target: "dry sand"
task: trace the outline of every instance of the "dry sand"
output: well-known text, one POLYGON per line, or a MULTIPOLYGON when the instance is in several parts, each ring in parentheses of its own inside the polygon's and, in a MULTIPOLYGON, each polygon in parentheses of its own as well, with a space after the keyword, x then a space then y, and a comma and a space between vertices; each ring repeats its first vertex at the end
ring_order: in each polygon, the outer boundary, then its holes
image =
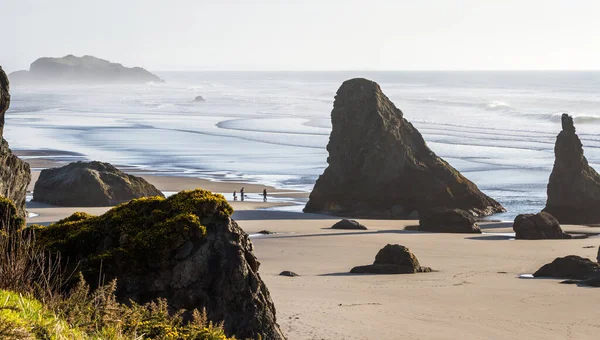
MULTIPOLYGON (((256 253, 261 263, 260 272, 270 291, 277 310, 278 322, 289 339, 589 339, 596 339, 600 331, 599 290, 562 284, 550 279, 521 279, 518 275, 532 272, 557 257, 572 254, 595 258, 599 239, 524 241, 509 240, 507 236, 490 234, 479 235, 433 234, 404 231, 405 226, 414 225, 416 221, 359 220, 370 229, 366 231, 344 231, 327 229, 338 219, 319 215, 256 209, 285 203, 232 202, 236 211, 234 218, 250 235, 266 228, 278 234, 253 238, 256 253), (372 263, 378 250, 388 243, 397 243, 409 247, 423 265, 431 267, 437 272, 408 275, 348 275, 352 266, 372 263), (302 276, 292 278, 277 275, 284 270, 294 271, 302 276)), ((163 191, 174 191, 202 187, 218 192, 228 192, 240 187, 240 183, 221 183, 185 178, 144 176, 163 191)), ((99 214, 109 208, 61 208, 30 203, 29 210, 41 215, 28 221, 33 223, 52 222, 77 210, 99 214)), ((484 232, 501 233, 511 231, 510 224, 494 223, 484 228, 484 232)), ((567 231, 599 230, 586 227, 566 226, 567 231)), ((247 192, 261 191, 263 187, 244 184, 247 192)))

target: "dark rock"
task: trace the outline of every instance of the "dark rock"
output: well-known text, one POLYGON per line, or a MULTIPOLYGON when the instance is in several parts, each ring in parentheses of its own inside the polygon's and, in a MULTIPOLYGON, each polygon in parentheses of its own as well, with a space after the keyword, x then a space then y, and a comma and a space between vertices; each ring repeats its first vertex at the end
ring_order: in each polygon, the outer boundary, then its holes
POLYGON ((94 206, 110 206, 125 202, 135 198, 154 196, 164 197, 163 193, 142 178, 126 174, 108 163, 95 162, 75 162, 60 168, 45 169, 41 173, 34 187, 33 201, 63 206, 75 206, 79 207, 94 206))
POLYGON ((194 102, 205 102, 205 99, 201 96, 196 96, 194 100, 194 102))
POLYGON ((358 230, 367 230, 367 227, 366 227, 355 220, 342 219, 331 227, 331 229, 339 229, 358 230))
POLYGON ((27 188, 31 180, 31 174, 29 164, 23 161, 13 154, 9 147, 8 143, 3 137, 3 131, 5 120, 5 114, 10 105, 10 90, 8 78, 0 65, 0 195, 10 199, 15 205, 18 211, 19 216, 24 218, 26 214, 25 208, 27 188))
POLYGON ((600 276, 600 264, 589 259, 574 255, 570 255, 562 258, 557 258, 551 263, 545 265, 533 274, 534 277, 550 277, 581 280, 584 280, 600 276))
POLYGON ((269 235, 274 234, 273 232, 266 230, 262 230, 258 232, 258 234, 269 235))
POLYGON ((403 117, 403 113, 384 95, 377 83, 364 79, 352 79, 343 83, 337 92, 331 114, 332 130, 327 148, 329 152, 328 167, 316 182, 304 212, 317 213, 328 213, 336 215, 358 217, 403 219, 432 208, 462 209, 474 215, 482 216, 504 211, 501 205, 481 192, 474 184, 429 149, 420 133, 403 117))
POLYGON ((600 222, 600 185, 600 176, 589 164, 584 154, 581 141, 575 131, 572 118, 566 114, 562 115, 562 125, 563 129, 558 135, 554 149, 555 155, 554 167, 550 176, 547 191, 547 202, 544 211, 553 215, 560 223, 583 224, 596 223, 600 222))
POLYGON ((374 263, 371 265, 359 266, 352 268, 351 273, 389 274, 409 274, 421 272, 431 272, 432 270, 426 267, 421 267, 415 255, 410 252, 405 246, 388 244, 377 253, 374 263))
POLYGON ((290 271, 283 271, 278 275, 283 276, 293 277, 300 276, 294 272, 290 271))
POLYGON ((31 64, 29 71, 20 71, 14 72, 9 75, 12 82, 19 84, 34 84, 39 83, 43 84, 84 83, 131 83, 164 82, 159 77, 140 67, 127 68, 120 64, 111 62, 91 56, 78 57, 70 55, 60 58, 39 58, 31 64))
POLYGON ((514 221, 513 228, 516 234, 515 239, 527 239, 531 240, 544 239, 570 239, 573 237, 562 230, 558 221, 550 214, 546 212, 541 212, 537 214, 522 214, 517 216, 514 221))
POLYGON ((60 252, 63 259, 69 259, 66 272, 76 266, 94 289, 101 274, 106 282, 117 278, 117 296, 120 301, 143 303, 164 297, 173 310, 185 309, 184 319, 189 318, 192 310, 205 308, 209 319, 215 322, 223 321, 226 332, 239 338, 285 339, 276 323, 276 312, 268 290, 258 273, 259 263, 253 252, 253 245, 247 234, 230 217, 233 210, 223 196, 202 190, 182 191, 168 198, 156 197, 137 199, 118 206, 99 216, 80 214, 45 227, 35 227, 38 243, 51 253, 60 252))
POLYGON ((466 211, 458 209, 446 209, 444 210, 436 210, 428 212, 420 218, 419 225, 419 230, 422 231, 449 233, 482 233, 474 217, 466 211))

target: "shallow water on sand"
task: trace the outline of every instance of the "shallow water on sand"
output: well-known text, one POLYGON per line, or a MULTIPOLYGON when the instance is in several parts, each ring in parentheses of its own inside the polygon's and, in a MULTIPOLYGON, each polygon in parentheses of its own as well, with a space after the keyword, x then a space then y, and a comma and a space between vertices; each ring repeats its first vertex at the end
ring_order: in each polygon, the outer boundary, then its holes
POLYGON ((7 116, 5 136, 13 149, 26 150, 51 149, 78 152, 89 158, 168 174, 256 182, 281 188, 310 190, 326 166, 327 152, 325 148, 331 127, 329 117, 335 92, 343 80, 359 76, 378 81, 384 92, 404 113, 405 117, 419 129, 431 148, 479 186, 482 190, 502 203, 510 212, 493 218, 510 219, 519 213, 540 211, 545 202, 545 189, 552 166, 554 140, 560 129, 560 113, 572 113, 588 159, 593 166, 600 164, 600 113, 596 111, 600 103, 600 72, 253 72, 158 73, 168 82, 161 84, 60 87, 13 87, 11 108, 7 116), (194 103, 193 98, 201 94, 207 102, 194 103))

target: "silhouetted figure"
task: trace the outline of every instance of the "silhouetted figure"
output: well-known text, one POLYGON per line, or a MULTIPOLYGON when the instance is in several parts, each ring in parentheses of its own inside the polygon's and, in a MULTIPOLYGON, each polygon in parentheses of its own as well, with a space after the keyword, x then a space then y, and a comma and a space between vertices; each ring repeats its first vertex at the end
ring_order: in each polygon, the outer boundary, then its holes
POLYGON ((244 192, 244 187, 242 187, 240 191, 241 199, 241 201, 244 201, 244 195, 245 197, 244 192))
POLYGON ((237 201, 237 194, 235 190, 233 193, 233 200, 236 201, 237 201))
POLYGON ((266 202, 267 202, 267 192, 266 187, 263 191, 263 201, 266 202))

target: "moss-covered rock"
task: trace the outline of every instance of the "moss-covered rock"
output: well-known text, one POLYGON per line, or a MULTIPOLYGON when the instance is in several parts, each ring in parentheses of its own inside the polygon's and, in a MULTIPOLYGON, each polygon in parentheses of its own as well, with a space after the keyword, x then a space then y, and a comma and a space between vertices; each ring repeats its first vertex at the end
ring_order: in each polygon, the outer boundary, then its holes
POLYGON ((253 247, 246 233, 230 217, 234 211, 222 195, 199 189, 191 191, 183 191, 168 198, 152 197, 137 199, 122 204, 99 216, 78 213, 46 227, 35 226, 39 243, 52 252, 59 252, 72 268, 77 266, 92 287, 98 282, 118 279, 117 296, 123 301, 132 301, 143 303, 159 298, 166 298, 170 307, 175 310, 184 309, 189 311, 206 309, 209 318, 216 322, 223 321, 226 332, 239 338, 285 339, 276 323, 274 306, 267 289, 258 274, 259 263, 252 252, 253 247))
POLYGON ((19 211, 11 200, 7 198, 0 196, 0 230, 11 229, 13 230, 22 228, 25 224, 25 220, 19 215, 19 211))

